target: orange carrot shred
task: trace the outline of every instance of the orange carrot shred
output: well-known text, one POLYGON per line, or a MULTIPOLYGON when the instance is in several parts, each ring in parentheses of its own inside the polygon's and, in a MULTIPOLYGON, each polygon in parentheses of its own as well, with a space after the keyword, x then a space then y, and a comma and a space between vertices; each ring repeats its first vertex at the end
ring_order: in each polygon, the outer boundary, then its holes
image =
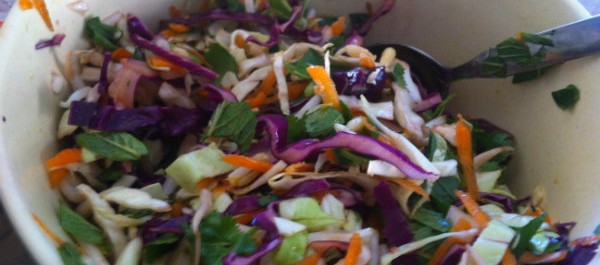
POLYGON ((476 200, 479 199, 479 189, 477 183, 476 175, 473 166, 472 141, 472 137, 471 132, 464 120, 462 116, 459 113, 458 117, 459 119, 457 123, 456 130, 456 135, 457 151, 459 160, 467 186, 467 191, 472 198, 476 200))
POLYGON ((245 156, 239 155, 226 155, 224 156, 223 156, 222 160, 230 164, 241 167, 245 167, 259 172, 265 172, 269 170, 271 168, 272 164, 266 161, 259 160, 245 156))
POLYGON ((63 168, 60 168, 49 172, 48 175, 50 186, 51 188, 55 188, 59 186, 62 181, 68 176, 68 170, 63 168))
POLYGON ((42 18, 48 29, 52 32, 54 31, 54 28, 44 0, 33 0, 33 4, 36 9, 42 18))
POLYGON ((122 47, 119 47, 119 48, 112 52, 112 60, 120 61, 122 59, 127 59, 132 57, 134 55, 126 49, 122 47))
POLYGON ((173 30, 169 28, 167 29, 163 30, 159 33, 162 35, 166 38, 169 38, 174 36, 178 33, 173 30))
POLYGON ((317 253, 307 256, 296 265, 317 265, 319 262, 321 258, 321 255, 318 253, 317 253))
POLYGON ((307 69, 308 74, 309 74, 316 84, 315 94, 319 95, 323 100, 324 104, 332 104, 333 107, 340 111, 341 111, 341 107, 339 101, 339 97, 335 85, 330 76, 327 72, 324 67, 320 66, 309 66, 307 69))
POLYGON ((288 99, 290 100, 294 100, 299 97, 303 93, 305 89, 308 84, 307 82, 290 82, 287 84, 288 88, 288 99))
POLYGON ((276 77, 274 71, 270 71, 265 78, 258 87, 253 95, 246 100, 251 108, 256 108, 264 105, 268 95, 274 87, 276 82, 276 77))
POLYGON ((235 43, 238 48, 243 49, 245 47, 246 43, 246 42, 243 36, 239 34, 237 35, 236 35, 235 39, 235 43))
POLYGON ((211 189, 212 194, 215 198, 216 197, 226 192, 228 187, 228 185, 224 184, 221 183, 211 189))
POLYGON ((196 184, 196 188, 200 190, 203 189, 209 188, 217 180, 214 178, 203 178, 196 184))
POLYGON ((68 164, 81 162, 82 160, 82 154, 81 149, 75 148, 71 148, 69 149, 65 149, 61 151, 53 157, 46 161, 46 167, 49 169, 53 169, 66 166, 68 164))
POLYGON ((516 258, 510 249, 509 247, 504 254, 501 261, 501 265, 516 265, 517 263, 516 258))
POLYGON ((157 56, 151 56, 147 58, 147 59, 150 66, 158 68, 169 68, 171 72, 172 71, 183 74, 187 73, 187 70, 184 68, 167 60, 157 56))
POLYGON ((407 179, 401 178, 384 178, 387 180, 391 182, 395 183, 420 195, 424 197, 425 198, 429 199, 429 193, 420 186, 414 183, 414 182, 407 179))
POLYGON ((480 227, 486 227, 487 224, 490 220, 489 216, 482 210, 474 199, 468 194, 462 191, 458 190, 454 192, 458 198, 459 198, 471 216, 473 216, 475 220, 480 227))
POLYGON ((523 36, 522 32, 518 32, 520 33, 517 33, 516 38, 516 40, 521 41, 522 41, 523 38, 521 37, 523 36))
POLYGON ((332 25, 331 23, 331 28, 332 36, 335 37, 339 36, 345 29, 346 24, 346 20, 345 16, 340 16, 332 25))
POLYGON ((375 62, 372 58, 365 56, 360 58, 360 64, 362 67, 370 69, 375 68, 375 62))
POLYGON ((333 148, 329 148, 325 150, 325 157, 328 162, 335 164, 337 160, 335 155, 334 150, 333 148))
POLYGON ((356 265, 357 263, 362 250, 362 239, 358 233, 354 233, 351 238, 350 240, 348 249, 346 255, 344 259, 344 265, 356 265))
POLYGON ((19 0, 19 6, 21 10, 26 10, 34 8, 32 0, 19 0))
POLYGON ((57 235, 47 227, 47 226, 37 215, 33 214, 32 215, 32 216, 34 220, 42 230, 56 245, 61 246, 64 244, 64 241, 57 235))
POLYGON ((309 172, 314 170, 314 165, 309 163, 302 162, 298 162, 290 165, 284 169, 284 173, 305 172, 309 172))
POLYGON ((177 33, 184 33, 189 31, 189 27, 188 27, 184 25, 173 23, 169 23, 169 25, 168 25, 170 29, 177 33))

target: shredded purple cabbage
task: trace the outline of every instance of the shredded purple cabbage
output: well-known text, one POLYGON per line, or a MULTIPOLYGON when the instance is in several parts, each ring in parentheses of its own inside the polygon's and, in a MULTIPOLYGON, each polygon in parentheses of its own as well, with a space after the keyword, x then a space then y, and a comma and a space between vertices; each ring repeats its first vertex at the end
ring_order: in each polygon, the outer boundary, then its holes
POLYGON ((132 15, 128 15, 127 20, 128 31, 131 33, 136 34, 143 38, 147 40, 152 40, 154 37, 154 35, 144 23, 136 16, 132 15))
POLYGON ((316 180, 310 180, 304 181, 294 186, 285 194, 284 198, 291 198, 307 196, 313 193, 329 190, 332 186, 324 179, 320 179, 316 180))
POLYGON ((388 246, 395 247, 411 242, 414 238, 412 233, 408 225, 408 222, 406 218, 387 183, 388 182, 382 181, 372 190, 377 203, 381 208, 385 224, 385 228, 383 229, 383 233, 386 237, 388 242, 388 246))
POLYGON ((281 24, 275 23, 271 27, 269 40, 267 42, 263 42, 257 39, 252 36, 247 37, 246 41, 252 42, 262 46, 268 47, 272 47, 276 45, 280 42, 281 38, 281 33, 286 32, 288 28, 293 27, 294 23, 297 21, 301 14, 302 10, 302 6, 298 5, 293 7, 292 14, 289 19, 285 22, 281 24))
POLYGON ((183 226, 185 223, 189 223, 191 221, 192 217, 188 215, 182 215, 184 216, 165 219, 156 216, 151 219, 143 224, 138 233, 142 238, 144 245, 155 240, 163 234, 168 233, 183 236, 185 232, 183 226))
POLYGON ((107 90, 109 86, 108 79, 108 68, 110 64, 112 58, 112 54, 110 52, 106 52, 104 55, 103 59, 103 63, 102 63, 100 76, 98 84, 98 92, 102 95, 106 94, 107 90))
POLYGON ((55 46, 59 46, 62 42, 66 36, 65 34, 56 34, 50 39, 46 40, 42 40, 35 45, 35 49, 38 50, 49 47, 55 46))
POLYGON ((131 37, 132 42, 141 48, 150 51, 156 55, 165 59, 190 71, 191 73, 203 76, 211 80, 217 79, 218 74, 211 70, 195 62, 188 59, 175 54, 173 52, 166 50, 151 42, 135 34, 132 34, 131 37))
POLYGON ((276 208, 278 208, 279 204, 278 202, 274 202, 269 204, 266 208, 266 210, 260 213, 256 214, 251 224, 267 232, 264 238, 265 241, 270 241, 276 238, 279 238, 279 233, 277 227, 276 227, 274 218, 278 216, 276 208))
POLYGON ((480 192, 480 197, 483 199, 491 201, 496 203, 501 204, 506 212, 510 213, 514 212, 515 207, 524 203, 530 200, 530 196, 519 200, 515 200, 505 195, 490 193, 480 192))
POLYGON ((381 100, 385 83, 385 71, 383 65, 370 70, 361 68, 356 68, 346 71, 339 71, 332 73, 332 79, 336 85, 336 89, 340 94, 357 96, 364 95, 368 100, 372 102, 381 100), (369 76, 374 75, 374 77, 369 83, 369 76))
POLYGON ((259 197, 255 195, 246 195, 238 198, 233 201, 228 207, 223 214, 234 216, 235 215, 246 213, 254 212, 263 208, 259 204, 259 197))
POLYGON ((578 246, 574 247, 568 254, 566 258, 559 264, 564 265, 583 265, 590 264, 596 255, 600 243, 596 242, 590 245, 578 246))
POLYGON ((374 157, 387 162, 395 166, 411 179, 435 179, 438 177, 435 173, 428 172, 412 162, 404 153, 393 147, 381 142, 366 136, 355 134, 340 132, 329 138, 323 140, 313 139, 308 139, 302 140, 287 146, 287 120, 284 116, 278 115, 264 115, 258 118, 259 125, 257 128, 260 133, 265 126, 271 140, 271 151, 274 156, 289 163, 293 163, 303 161, 308 157, 316 154, 327 148, 347 148, 357 153, 374 157))
POLYGON ((281 244, 282 240, 281 238, 276 238, 260 246, 256 252, 248 256, 240 256, 235 253, 230 253, 223 258, 223 265, 250 265, 254 264, 261 258, 277 247, 281 244))

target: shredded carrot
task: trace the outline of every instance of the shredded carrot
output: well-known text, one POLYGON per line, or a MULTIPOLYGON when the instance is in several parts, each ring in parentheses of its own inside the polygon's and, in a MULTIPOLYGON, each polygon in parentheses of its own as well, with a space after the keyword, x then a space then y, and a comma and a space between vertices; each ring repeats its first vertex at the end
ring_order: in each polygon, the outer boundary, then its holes
POLYGON ((332 36, 335 37, 339 36, 340 34, 344 32, 346 25, 346 20, 345 16, 340 16, 332 25, 331 23, 331 28, 332 36))
POLYGON ((518 32, 520 33, 517 33, 516 38, 516 40, 521 41, 522 41, 523 38, 522 37, 523 33, 522 35, 522 32, 518 32))
POLYGON ((239 34, 237 34, 235 39, 235 43, 238 48, 243 49, 245 47, 246 43, 246 42, 243 36, 239 34))
POLYGON ((132 57, 134 55, 126 49, 122 47, 117 48, 112 54, 112 60, 120 61, 122 59, 127 59, 132 57))
POLYGON ((319 262, 321 258, 321 255, 318 253, 317 253, 307 256, 296 265, 317 265, 319 262))
POLYGON ((256 108, 264 105, 268 95, 273 89, 276 82, 276 77, 274 71, 270 71, 255 91, 254 95, 250 97, 246 100, 251 108, 256 108))
POLYGON ((189 27, 185 26, 185 25, 173 23, 169 23, 169 29, 170 29, 177 33, 185 33, 189 31, 189 27))
POLYGON ((477 223, 480 227, 485 227, 490 220, 489 216, 482 210, 474 199, 468 194, 462 191, 458 190, 454 192, 458 198, 459 198, 467 210, 474 218, 477 223))
POLYGON ((466 181, 466 185, 467 191, 472 198, 476 200, 479 199, 479 191, 476 177, 473 165, 472 142, 472 137, 471 132, 464 120, 462 116, 459 113, 458 117, 459 119, 457 123, 456 130, 456 135, 457 151, 459 160, 463 173, 464 177, 466 181))
POLYGON ((293 81, 295 82, 290 82, 287 84, 288 90, 288 99, 290 100, 294 100, 300 96, 301 95, 302 95, 305 89, 308 84, 307 82, 297 81, 293 81))
POLYGON ((213 197, 216 197, 226 192, 229 186, 228 184, 220 183, 211 189, 211 190, 213 197))
POLYGON ((57 235, 47 227, 47 226, 37 215, 33 214, 32 215, 32 216, 34 220, 42 230, 56 245, 61 246, 64 244, 64 241, 57 235))
POLYGON ((58 168, 60 169, 53 170, 48 173, 48 175, 50 186, 51 188, 55 188, 59 186, 62 181, 68 176, 68 170, 63 168, 58 168))
POLYGON ((360 60, 360 64, 362 67, 370 69, 375 68, 375 62, 371 57, 365 56, 361 56, 360 60))
POLYGON ((517 263, 516 258, 510 249, 509 247, 504 254, 504 256, 503 256, 500 264, 503 265, 516 265, 517 263))
POLYGON ((259 172, 265 172, 269 170, 271 168, 272 164, 266 161, 264 161, 245 156, 239 155, 226 155, 224 156, 223 156, 222 160, 230 164, 241 167, 245 167, 259 172))
POLYGON ((178 217, 182 216, 182 210, 185 206, 185 205, 179 202, 176 202, 171 205, 171 210, 170 215, 173 217, 178 217))
POLYGON ((358 233, 354 233, 351 238, 349 243, 349 247, 346 254, 343 265, 356 265, 357 263, 362 250, 362 239, 358 233))
POLYGON ((32 0, 19 0, 19 6, 21 10, 26 10, 34 8, 32 0))
POLYGON ((314 170, 314 165, 309 163, 302 162, 298 162, 290 165, 284 169, 284 173, 305 172, 310 172, 314 170))
POLYGON ((53 32, 54 28, 44 0, 33 0, 33 4, 35 8, 38 12, 42 18, 48 29, 53 32))
POLYGON ((216 179, 214 178, 203 178, 196 184, 196 188, 199 190, 209 188, 216 182, 216 179))
POLYGON ((429 193, 420 186, 414 183, 414 182, 407 179, 401 178, 384 178, 389 181, 397 184, 420 195, 427 199, 429 199, 429 193))
POLYGON ((174 36, 177 35, 177 34, 178 33, 173 30, 169 28, 164 30, 163 30, 159 33, 164 36, 162 37, 169 38, 174 36))
POLYGON ((255 216, 265 210, 261 209, 253 212, 240 214, 233 217, 237 222, 237 223, 241 224, 246 225, 252 222, 255 216))
POLYGON ((382 134, 378 136, 377 140, 383 143, 390 145, 390 146, 394 146, 394 145, 387 136, 386 136, 382 134))
POLYGON ((171 17, 177 17, 181 16, 181 13, 178 8, 174 6, 170 6, 169 9, 169 13, 171 17))
POLYGON ((307 69, 308 74, 309 74, 316 84, 315 94, 319 95, 323 100, 324 104, 332 104, 333 107, 340 111, 342 110, 339 101, 339 97, 334 83, 324 67, 320 66, 309 66, 307 69))
POLYGON ((46 161, 46 167, 50 170, 57 168, 66 166, 68 164, 74 163, 78 163, 82 161, 82 154, 81 149, 75 148, 71 148, 69 149, 65 149, 61 151, 53 157, 46 161))
POLYGON ((335 155, 334 150, 333 148, 329 148, 325 150, 325 157, 328 162, 335 164, 337 160, 335 155))
POLYGON ((183 74, 187 73, 186 69, 167 60, 157 56, 149 56, 147 59, 149 65, 156 68, 168 68, 172 71, 183 74))
MULTIPOLYGON (((458 238, 454 237, 450 237, 443 242, 437 249, 431 259, 429 260, 428 265, 434 265, 438 264, 448 251, 454 244, 466 244, 470 243, 458 238)), ((463 217, 458 220, 452 227, 451 232, 465 231, 474 228, 470 221, 463 217)))

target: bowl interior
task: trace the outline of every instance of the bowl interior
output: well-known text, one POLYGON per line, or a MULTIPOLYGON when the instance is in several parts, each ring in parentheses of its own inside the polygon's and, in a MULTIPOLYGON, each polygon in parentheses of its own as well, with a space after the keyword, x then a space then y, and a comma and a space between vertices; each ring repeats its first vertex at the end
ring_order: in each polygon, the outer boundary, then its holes
MULTIPOLYGON (((594 102, 600 102, 600 91, 594 89, 600 79, 594 70, 600 68, 598 56, 565 64, 538 80, 521 85, 512 85, 509 80, 475 80, 458 82, 452 87, 457 96, 451 107, 453 111, 473 117, 485 118, 514 133, 517 139, 517 150, 509 170, 510 186, 520 195, 530 194, 535 186, 544 187, 547 193, 545 207, 555 221, 577 221, 576 236, 590 233, 600 222, 600 210, 593 204, 600 200, 600 179, 598 175, 600 156, 600 140, 597 136, 600 121, 587 118, 594 117, 594 102), (553 103, 550 93, 571 83, 581 88, 582 98, 573 111, 562 111, 553 103)), ((36 226, 30 214, 36 214, 54 231, 63 236, 55 215, 59 196, 49 188, 43 162, 57 150, 56 137, 56 124, 61 113, 57 104, 65 95, 54 95, 49 88, 52 71, 57 72, 69 51, 82 47, 83 16, 68 8, 68 0, 46 0, 57 31, 68 36, 59 48, 35 51, 33 47, 40 39, 52 37, 35 11, 12 10, 0 33, 0 53, 7 63, 0 64, 0 83, 4 86, 0 91, 0 194, 6 210, 21 237, 38 262, 45 264, 61 264, 54 246, 36 226)), ((480 51, 520 31, 535 32, 589 16, 587 12, 574 0, 489 1, 451 0, 420 1, 399 0, 393 12, 377 22, 366 41, 370 43, 407 43, 421 48, 448 65, 456 65, 465 61, 480 51)), ((107 16, 117 11, 132 12, 153 25, 150 18, 164 17, 169 5, 183 5, 186 1, 143 1, 87 0, 91 10, 86 15, 107 16)), ((340 14, 364 11, 366 0, 333 0, 329 1, 312 1, 314 6, 325 13, 340 14)), ((382 1, 373 1, 376 6, 382 1)))

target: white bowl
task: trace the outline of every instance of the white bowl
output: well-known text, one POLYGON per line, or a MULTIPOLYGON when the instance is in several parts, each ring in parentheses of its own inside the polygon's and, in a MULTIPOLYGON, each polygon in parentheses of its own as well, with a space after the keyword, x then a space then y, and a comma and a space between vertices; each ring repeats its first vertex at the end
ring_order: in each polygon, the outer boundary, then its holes
MULTIPOLYGON (((564 64, 541 79, 521 85, 512 85, 509 80, 482 80, 457 82, 453 87, 453 93, 458 94, 451 108, 471 116, 485 118, 514 133, 517 139, 517 150, 509 170, 511 186, 519 195, 529 194, 538 184, 547 191, 545 207, 555 221, 577 221, 578 225, 572 234, 579 236, 591 233, 600 222, 600 210, 596 204, 600 199, 600 133, 600 119, 595 119, 600 95, 598 88, 600 63, 597 56, 564 64), (562 88, 571 83, 579 86, 582 96, 573 111, 561 111, 554 103, 550 95, 551 91, 562 88)), ((58 203, 58 194, 50 189, 43 162, 57 151, 56 126, 59 115, 57 104, 62 97, 54 95, 49 88, 52 71, 57 71, 57 62, 63 62, 67 52, 84 45, 81 37, 84 17, 66 7, 71 0, 46 0, 57 33, 66 33, 67 37, 59 48, 35 51, 34 46, 39 40, 52 36, 34 10, 22 11, 14 7, 0 32, 0 85, 0 195, 5 208, 17 231, 35 259, 41 264, 61 264, 54 245, 43 233, 30 216, 35 213, 54 231, 63 236, 55 214, 58 203)), ((535 32, 590 16, 575 0, 495 1, 457 0, 416 1, 399 0, 394 11, 379 21, 367 38, 367 42, 402 42, 422 48, 449 65, 455 65, 467 60, 480 51, 520 31, 535 32)), ((140 16, 151 25, 149 18, 165 17, 168 5, 181 5, 184 1, 86 0, 91 10, 86 15, 108 16, 116 11, 128 11, 140 16)), ((365 0, 311 1, 333 15, 364 10, 365 0)))

